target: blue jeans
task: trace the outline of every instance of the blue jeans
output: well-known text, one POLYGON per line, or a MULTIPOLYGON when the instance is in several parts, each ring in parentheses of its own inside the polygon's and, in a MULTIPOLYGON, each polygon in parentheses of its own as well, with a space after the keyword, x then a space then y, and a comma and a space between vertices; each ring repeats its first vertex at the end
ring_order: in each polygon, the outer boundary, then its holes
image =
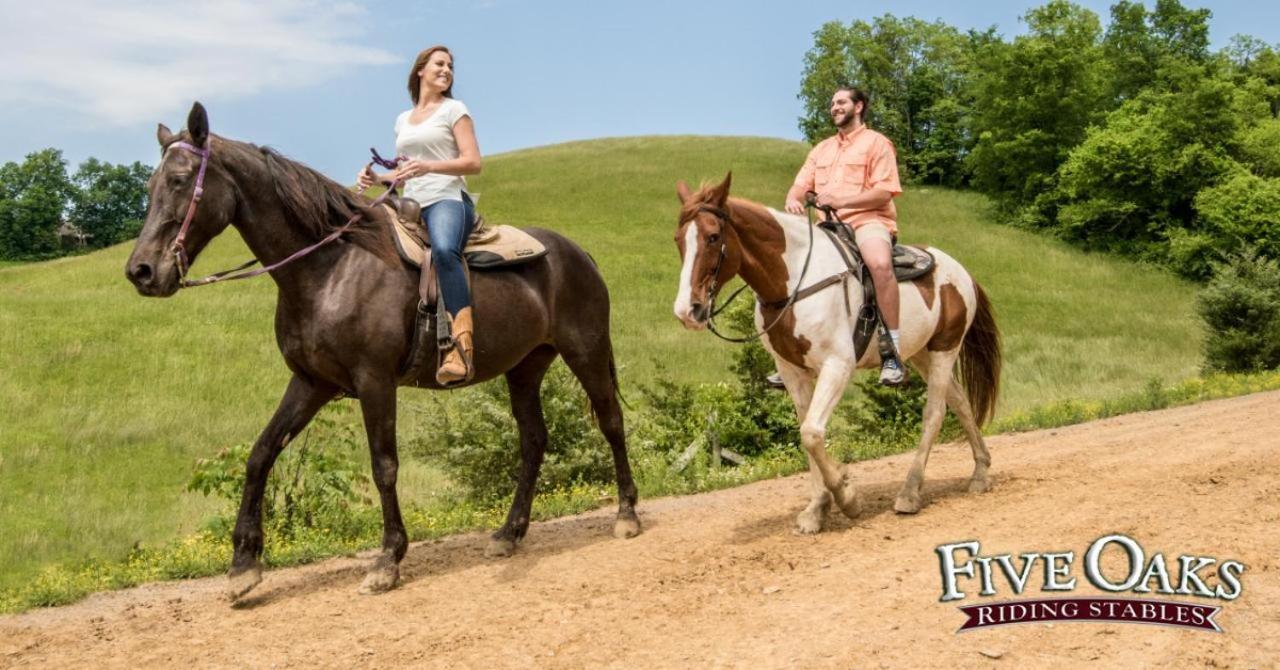
POLYGON ((441 294, 446 311, 454 317, 460 309, 472 306, 462 254, 466 242, 474 227, 474 206, 467 194, 463 193, 461 200, 441 200, 422 209, 422 219, 427 228, 431 246, 432 260, 438 276, 441 294))

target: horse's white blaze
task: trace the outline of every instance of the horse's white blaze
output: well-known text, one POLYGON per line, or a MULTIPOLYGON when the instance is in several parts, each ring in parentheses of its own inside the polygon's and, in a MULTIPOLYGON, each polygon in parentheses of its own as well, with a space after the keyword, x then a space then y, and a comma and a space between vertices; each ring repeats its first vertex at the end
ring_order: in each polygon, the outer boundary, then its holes
POLYGON ((690 328, 693 322, 691 311, 692 276, 694 263, 697 254, 698 246, 697 227, 692 222, 686 225, 684 258, 680 276, 680 281, 673 311, 676 318, 690 328))

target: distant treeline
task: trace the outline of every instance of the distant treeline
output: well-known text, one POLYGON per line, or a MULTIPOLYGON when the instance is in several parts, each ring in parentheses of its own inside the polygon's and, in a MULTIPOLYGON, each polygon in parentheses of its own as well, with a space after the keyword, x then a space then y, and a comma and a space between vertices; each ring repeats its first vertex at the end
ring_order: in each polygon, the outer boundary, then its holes
POLYGON ((131 165, 115 165, 90 158, 81 164, 73 175, 68 174, 66 161, 59 150, 50 148, 29 154, 22 163, 9 162, 0 167, 0 259, 19 260, 40 260, 111 245, 133 238, 138 234, 147 209, 147 181, 153 169, 136 161, 131 165))
POLYGON ((845 82, 865 88, 871 96, 869 123, 894 140, 905 175, 915 183, 971 187, 993 197, 1006 221, 1044 230, 1088 248, 1133 254, 1165 264, 1188 277, 1206 277, 1215 259, 1249 246, 1274 259, 1280 256, 1280 47, 1237 35, 1224 50, 1209 50, 1209 9, 1188 9, 1176 0, 1158 0, 1153 9, 1125 0, 1113 5, 1105 30, 1098 14, 1064 0, 1054 0, 1025 14, 1026 34, 1006 41, 992 29, 964 32, 943 23, 886 15, 869 22, 827 23, 814 33, 814 47, 807 53, 799 96, 806 110, 798 125, 811 142, 835 132, 826 111, 834 87, 845 82))

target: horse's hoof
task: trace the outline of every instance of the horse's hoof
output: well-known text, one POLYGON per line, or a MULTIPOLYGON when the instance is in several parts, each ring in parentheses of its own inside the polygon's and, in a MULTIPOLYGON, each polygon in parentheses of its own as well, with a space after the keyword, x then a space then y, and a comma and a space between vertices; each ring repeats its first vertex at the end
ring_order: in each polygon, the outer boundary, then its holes
POLYGON ((239 571, 234 569, 228 573, 224 592, 227 600, 233 602, 249 592, 262 581, 262 567, 256 563, 250 567, 239 571))
POLYGON ((841 481, 840 487, 834 498, 842 513, 847 517, 851 519, 856 519, 860 512, 860 504, 852 475, 847 465, 841 481))
POLYGON ((895 499, 894 510, 900 514, 915 514, 921 509, 921 502, 918 495, 913 495, 901 494, 895 499))
POLYGON ((633 515, 625 517, 621 516, 616 520, 613 532, 614 537, 618 539, 630 539, 640 534, 641 528, 639 520, 633 515))
POLYGON ((516 542, 508 539, 495 538, 491 538, 485 548, 485 556, 492 558, 503 558, 510 557, 515 552, 516 546, 516 542))
POLYGON ((821 532, 823 527, 825 513, 825 509, 813 510, 807 508, 796 517, 796 525, 798 533, 807 535, 814 534, 821 532))
POLYGON ((990 490, 991 486, 988 480, 985 477, 980 479, 977 478, 971 479, 968 489, 969 493, 984 493, 990 490))
POLYGON ((384 593, 395 587, 398 582, 399 575, 398 566, 393 565, 389 567, 371 569, 367 574, 358 590, 360 595, 374 595, 384 593))

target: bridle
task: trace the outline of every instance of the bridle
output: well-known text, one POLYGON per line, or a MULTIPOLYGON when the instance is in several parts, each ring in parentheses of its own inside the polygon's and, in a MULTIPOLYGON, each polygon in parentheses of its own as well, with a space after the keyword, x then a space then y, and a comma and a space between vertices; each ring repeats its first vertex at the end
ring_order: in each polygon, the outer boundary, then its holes
MULTIPOLYGON (((195 187, 184 220, 172 246, 172 252, 175 257, 179 271, 179 277, 183 285, 186 285, 186 276, 189 265, 184 243, 188 231, 195 214, 197 206, 203 195, 203 185, 210 154, 208 146, 202 148, 181 140, 171 146, 190 152, 200 157, 200 163, 196 179, 195 187)), ((205 144, 210 144, 207 138, 205 144)))
MULTIPOLYGON (((697 212, 704 212, 712 215, 721 220, 722 231, 720 248, 708 293, 708 304, 709 315, 707 321, 708 329, 720 339, 735 343, 745 343, 758 339, 766 334, 780 322, 798 299, 804 279, 807 273, 813 253, 813 220, 809 220, 809 243, 804 264, 794 289, 779 309, 777 316, 764 328, 750 335, 742 337, 733 337, 722 334, 715 325, 715 317, 729 307, 733 302, 748 286, 744 285, 735 290, 721 307, 717 308, 716 303, 720 286, 720 273, 727 254, 727 236, 723 234, 723 229, 732 225, 731 218, 726 210, 704 203, 697 206, 697 212)), ((776 302, 769 305, 774 307, 776 302)))
MULTIPOLYGON (((179 287, 186 288, 206 285, 218 282, 251 278, 270 272, 296 260, 337 239, 362 217, 358 211, 350 217, 347 222, 319 241, 302 249, 279 261, 251 271, 241 272, 261 262, 253 259, 233 268, 212 274, 197 280, 186 279, 189 268, 189 259, 185 247, 185 239, 204 191, 204 180, 211 153, 211 141, 207 138, 204 147, 198 147, 188 142, 180 141, 169 145, 201 157, 192 197, 180 229, 171 247, 179 272, 179 287)), ((369 208, 377 207, 392 194, 400 183, 398 179, 388 185, 387 190, 370 204, 369 208)), ((372 149, 374 161, 386 167, 393 168, 401 161, 400 157, 391 162, 382 158, 372 149)))

